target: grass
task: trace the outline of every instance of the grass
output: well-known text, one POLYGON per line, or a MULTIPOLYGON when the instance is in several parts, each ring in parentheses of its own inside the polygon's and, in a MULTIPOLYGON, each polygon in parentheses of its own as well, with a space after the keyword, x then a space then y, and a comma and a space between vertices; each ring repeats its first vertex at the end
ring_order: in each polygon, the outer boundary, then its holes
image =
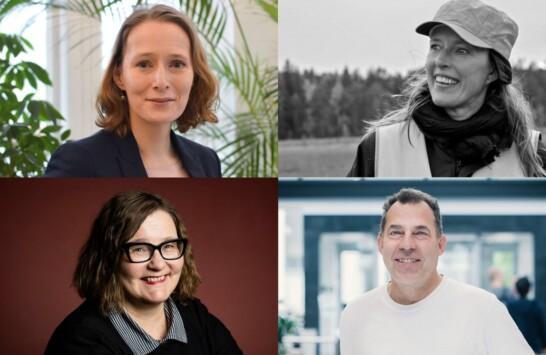
POLYGON ((357 147, 361 140, 361 137, 345 137, 343 138, 332 138, 292 140, 280 140, 279 151, 280 170, 278 174, 282 177, 345 177, 350 169, 354 160, 357 147))

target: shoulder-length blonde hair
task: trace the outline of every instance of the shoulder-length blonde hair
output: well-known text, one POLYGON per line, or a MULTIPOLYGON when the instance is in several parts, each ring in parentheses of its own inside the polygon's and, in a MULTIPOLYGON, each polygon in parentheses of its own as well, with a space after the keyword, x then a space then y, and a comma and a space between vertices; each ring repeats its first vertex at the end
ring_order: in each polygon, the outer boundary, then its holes
MULTIPOLYGON (((493 107, 498 110, 506 110, 507 115, 513 138, 526 176, 531 177, 537 177, 546 176, 546 172, 543 168, 541 159, 532 143, 531 131, 534 127, 534 116, 529 103, 517 83, 505 84, 497 80, 488 86, 485 103, 493 106, 499 100, 492 100, 493 96, 499 97, 503 107, 493 107)), ((424 68, 410 76, 407 86, 398 98, 402 99, 401 107, 389 113, 379 120, 374 122, 364 122, 369 126, 364 137, 371 135, 380 127, 411 120, 415 110, 432 101, 428 86, 426 72, 424 68)), ((409 136, 409 125, 408 127, 408 138, 409 136)))
POLYGON ((191 246, 188 240, 187 232, 176 211, 171 204, 159 196, 144 192, 125 192, 112 197, 101 209, 92 226, 90 236, 81 250, 73 279, 73 283, 81 297, 97 303, 100 307, 101 313, 106 314, 112 310, 120 310, 125 297, 124 290, 120 280, 120 267, 123 257, 122 247, 137 231, 143 222, 149 215, 158 210, 163 210, 171 216, 176 228, 178 238, 185 239, 187 244, 184 254, 184 264, 180 278, 172 296, 181 302, 185 302, 193 298, 201 281, 194 261, 191 246))
POLYGON ((132 13, 123 23, 116 39, 111 59, 104 75, 96 102, 97 111, 99 116, 95 123, 100 127, 113 131, 120 136, 124 136, 129 128, 129 109, 127 101, 122 97, 124 93, 115 83, 114 76, 121 66, 123 61, 124 51, 130 31, 138 25, 146 21, 158 21, 175 23, 189 36, 191 48, 191 57, 194 74, 194 80, 186 108, 180 117, 176 121, 178 130, 184 132, 205 122, 217 122, 217 118, 214 112, 218 96, 218 84, 208 64, 205 52, 200 42, 199 37, 190 19, 179 11, 166 5, 156 5, 148 9, 139 9, 132 13))

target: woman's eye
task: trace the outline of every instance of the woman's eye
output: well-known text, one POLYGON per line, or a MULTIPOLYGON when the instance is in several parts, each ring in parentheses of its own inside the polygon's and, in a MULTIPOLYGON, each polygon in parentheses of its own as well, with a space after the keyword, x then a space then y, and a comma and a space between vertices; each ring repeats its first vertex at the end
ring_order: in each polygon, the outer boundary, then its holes
POLYGON ((430 50, 438 50, 440 48, 438 44, 431 44, 430 46, 430 50))
POLYGON ((137 67, 142 68, 148 68, 152 65, 147 61, 137 62, 137 67))
POLYGON ((185 67, 185 63, 181 61, 173 61, 171 64, 172 67, 179 69, 185 67))
POLYGON ((457 53, 462 54, 468 54, 470 53, 468 49, 464 48, 458 48, 457 51, 457 53))

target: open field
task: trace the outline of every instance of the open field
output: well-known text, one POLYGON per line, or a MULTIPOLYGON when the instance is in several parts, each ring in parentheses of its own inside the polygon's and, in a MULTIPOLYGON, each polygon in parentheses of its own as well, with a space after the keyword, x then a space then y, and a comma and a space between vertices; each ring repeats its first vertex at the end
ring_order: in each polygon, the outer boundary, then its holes
POLYGON ((334 138, 291 140, 284 140, 280 141, 279 149, 280 159, 280 171, 279 173, 281 177, 342 177, 346 176, 352 165, 356 153, 356 149, 362 137, 347 137, 345 138, 334 138))

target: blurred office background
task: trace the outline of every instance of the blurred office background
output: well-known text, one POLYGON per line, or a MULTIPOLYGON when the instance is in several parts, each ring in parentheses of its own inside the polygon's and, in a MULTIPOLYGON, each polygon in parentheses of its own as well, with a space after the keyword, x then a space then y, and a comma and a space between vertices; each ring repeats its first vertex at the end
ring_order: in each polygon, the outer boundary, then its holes
MULTIPOLYGON (((400 93, 409 74, 423 67, 428 50, 428 37, 417 34, 414 29, 421 23, 430 20, 444 1, 430 0, 403 2, 394 0, 364 1, 340 0, 335 3, 325 0, 281 0, 279 31, 279 84, 280 106, 279 110, 280 176, 339 177, 346 176, 352 165, 356 151, 365 130, 364 122, 377 120, 400 104, 392 96, 400 93)), ((499 8, 511 16, 519 25, 519 36, 511 54, 511 62, 518 82, 524 89, 536 114, 538 128, 545 133, 546 127, 546 28, 537 13, 546 13, 546 2, 539 0, 516 2, 509 0, 483 0, 488 4, 499 8)))
POLYGON ((514 180, 380 180, 368 181, 352 179, 338 180, 306 179, 280 179, 279 185, 279 331, 284 337, 281 349, 292 355, 339 355, 338 325, 340 314, 346 304, 363 293, 385 283, 390 278, 375 245, 384 199, 404 187, 415 187, 438 198, 448 241, 446 252, 439 259, 439 271, 450 277, 491 291, 489 275, 493 270, 504 276, 502 285, 512 291, 514 282, 518 276, 528 276, 536 287, 529 296, 546 305, 546 181, 514 180))

